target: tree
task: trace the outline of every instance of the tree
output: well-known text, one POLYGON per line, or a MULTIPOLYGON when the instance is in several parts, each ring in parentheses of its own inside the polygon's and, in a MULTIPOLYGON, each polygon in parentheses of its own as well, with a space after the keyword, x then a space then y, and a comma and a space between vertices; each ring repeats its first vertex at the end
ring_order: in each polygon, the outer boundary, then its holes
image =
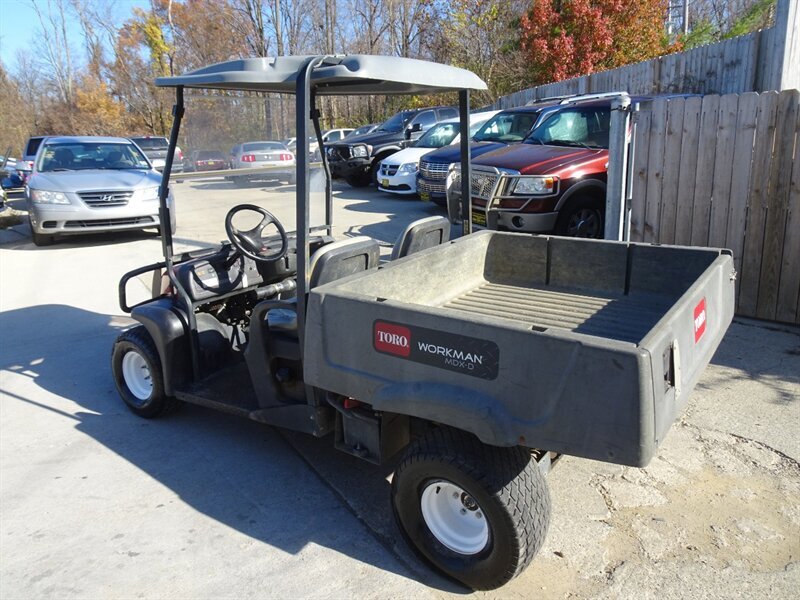
POLYGON ((520 45, 529 60, 532 78, 536 84, 566 79, 649 59, 672 51, 664 29, 664 17, 667 6, 666 0, 640 0, 634 3, 623 0, 535 0, 532 9, 520 19, 520 45))

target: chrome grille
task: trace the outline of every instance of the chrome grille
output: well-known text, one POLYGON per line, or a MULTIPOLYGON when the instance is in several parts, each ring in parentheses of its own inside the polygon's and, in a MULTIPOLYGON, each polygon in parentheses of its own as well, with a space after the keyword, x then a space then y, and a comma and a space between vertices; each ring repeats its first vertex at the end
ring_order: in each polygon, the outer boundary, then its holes
POLYGON ((133 191, 93 191, 91 192, 78 192, 78 195, 84 203, 93 208, 102 207, 110 207, 123 206, 127 205, 133 194, 133 191))
POLYGON ((427 179, 437 179, 442 180, 446 179, 449 168, 449 163, 443 163, 429 162, 424 160, 420 161, 419 168, 421 175, 427 179))
POLYGON ((326 150, 328 154, 328 159, 331 161, 338 161, 347 160, 351 158, 351 151, 350 146, 328 146, 326 150))
POLYGON ((420 178, 417 181, 417 188, 419 192, 435 193, 444 194, 446 191, 446 187, 444 182, 430 182, 420 178))
POLYGON ((473 170, 471 180, 471 191, 472 195, 478 197, 486 199, 491 193, 497 180, 497 175, 493 173, 474 172, 473 170))

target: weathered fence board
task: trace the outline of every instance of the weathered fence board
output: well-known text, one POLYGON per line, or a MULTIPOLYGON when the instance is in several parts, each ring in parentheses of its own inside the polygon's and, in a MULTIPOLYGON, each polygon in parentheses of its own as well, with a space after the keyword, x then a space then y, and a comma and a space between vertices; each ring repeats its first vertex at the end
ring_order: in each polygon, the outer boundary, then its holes
POLYGON ((739 278, 737 284, 737 312, 742 315, 800 323, 800 93, 796 89, 782 92, 753 93, 655 100, 637 115, 633 174, 631 239, 641 241, 731 248, 739 278))

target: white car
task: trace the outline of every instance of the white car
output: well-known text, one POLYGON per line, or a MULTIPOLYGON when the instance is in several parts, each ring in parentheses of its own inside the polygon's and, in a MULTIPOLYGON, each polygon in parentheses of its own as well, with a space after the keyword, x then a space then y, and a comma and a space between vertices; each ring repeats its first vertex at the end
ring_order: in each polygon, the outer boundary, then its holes
MULTIPOLYGON (((459 119, 448 119, 433 126, 427 131, 412 145, 389 156, 381 161, 378 173, 378 190, 403 195, 412 195, 417 193, 416 181, 419 161, 422 156, 436 149, 460 142, 459 125, 459 119)), ((474 135, 480 127, 499 111, 487 111, 470 115, 470 135, 474 135)))

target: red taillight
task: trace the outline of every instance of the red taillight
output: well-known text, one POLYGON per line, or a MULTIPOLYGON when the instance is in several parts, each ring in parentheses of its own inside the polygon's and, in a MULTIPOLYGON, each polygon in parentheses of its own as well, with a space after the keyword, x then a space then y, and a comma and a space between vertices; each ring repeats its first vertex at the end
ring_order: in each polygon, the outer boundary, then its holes
POLYGON ((255 162, 256 158, 254 154, 247 154, 242 156, 241 160, 243 161, 241 162, 255 162))
POLYGON ((293 159, 293 155, 289 153, 281 153, 280 156, 280 160, 283 161, 289 161, 293 159))
POLYGON ((181 150, 177 150, 177 156, 179 160, 183 160, 183 154, 181 150))
POLYGON ((32 161, 26 161, 29 168, 32 169, 34 164, 34 162, 32 161))

